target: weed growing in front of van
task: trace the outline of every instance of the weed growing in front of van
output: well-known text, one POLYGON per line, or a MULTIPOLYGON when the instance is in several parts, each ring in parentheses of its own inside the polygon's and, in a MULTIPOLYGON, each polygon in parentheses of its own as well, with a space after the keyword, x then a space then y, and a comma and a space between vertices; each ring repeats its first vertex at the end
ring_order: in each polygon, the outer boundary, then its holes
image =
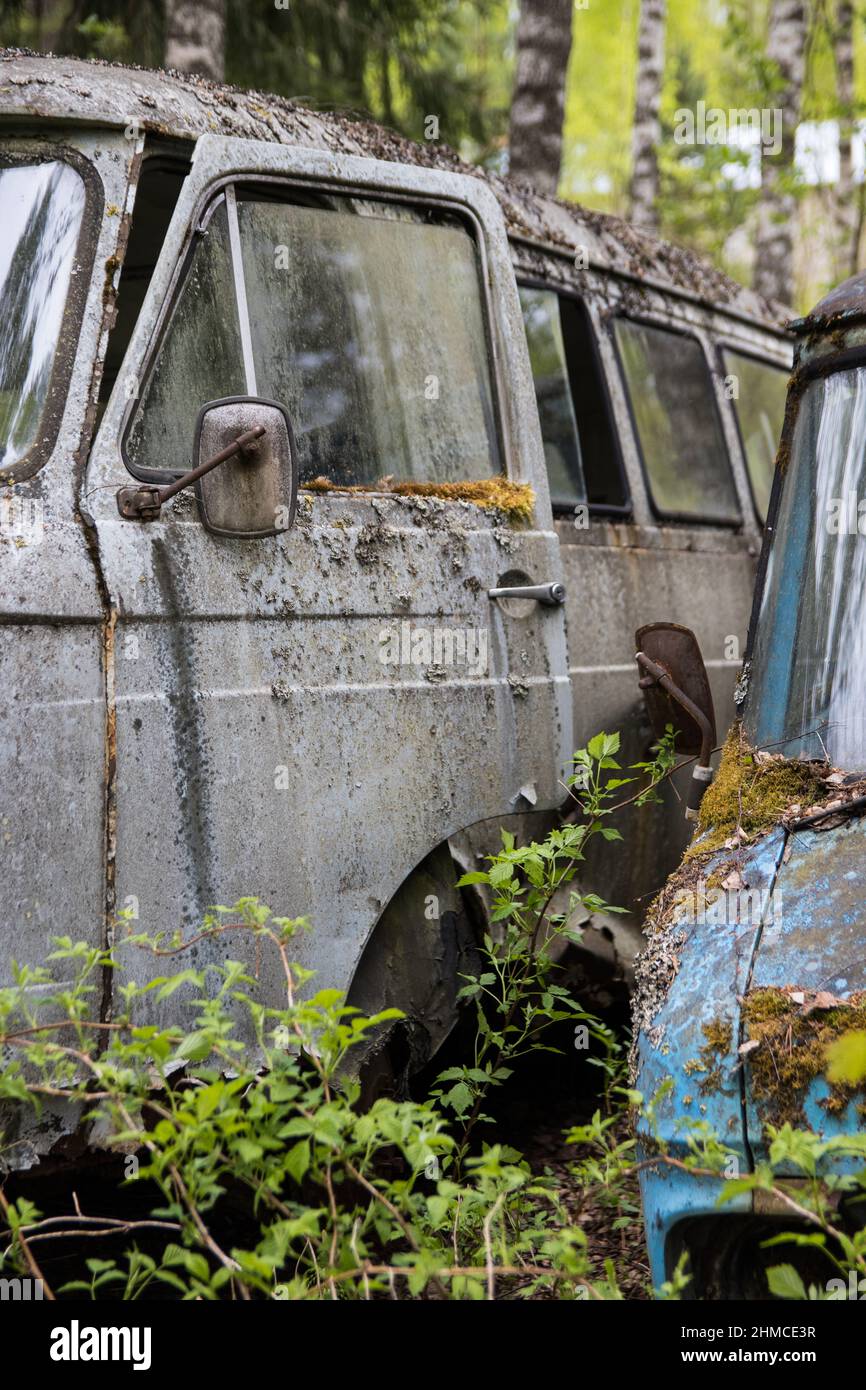
POLYGON ((482 969, 465 983, 460 997, 473 1003, 476 1013, 476 1036, 472 1063, 442 1071, 434 1095, 463 1125, 458 1161, 462 1158, 476 1125, 485 1118, 484 1101, 491 1088, 502 1085, 511 1075, 515 1064, 531 1052, 550 1049, 546 1036, 553 1026, 569 1020, 587 1047, 595 1042, 601 1055, 587 1059, 603 1069, 605 1110, 610 1111, 615 1083, 621 1079, 624 1063, 623 1047, 607 1027, 587 1012, 556 979, 555 953, 562 940, 580 941, 580 934, 570 923, 578 905, 592 912, 617 913, 624 911, 593 894, 572 889, 590 842, 597 835, 610 842, 622 841, 622 833, 608 821, 626 802, 616 802, 617 789, 641 779, 646 783, 629 801, 644 805, 674 766, 673 730, 670 725, 653 761, 636 764, 631 770, 643 773, 643 779, 624 775, 616 756, 620 748, 620 734, 600 733, 574 755, 574 774, 567 780, 582 820, 551 831, 543 842, 518 847, 512 834, 502 831, 503 848, 489 859, 489 869, 466 873, 457 886, 483 885, 491 894, 491 932, 485 935, 481 949, 482 969))
POLYGON ((255 1298, 316 1299, 396 1297, 486 1298, 516 1285, 523 1296, 546 1287, 562 1298, 609 1295, 606 1282, 590 1285, 584 1239, 563 1212, 555 1186, 534 1176, 519 1155, 495 1144, 467 1153, 460 1176, 450 1161, 455 1149, 444 1112, 433 1103, 378 1099, 366 1113, 359 1108, 357 1084, 336 1079, 348 1051, 395 1014, 363 1016, 332 989, 312 990, 309 972, 292 962, 292 947, 306 923, 274 917, 253 898, 211 913, 196 937, 181 943, 130 936, 110 954, 61 938, 44 968, 17 968, 13 987, 0 992, 0 1036, 7 1061, 0 1079, 0 1099, 41 1109, 61 1098, 82 1107, 82 1122, 101 1130, 101 1143, 126 1156, 129 1214, 108 1219, 73 1208, 59 1221, 41 1217, 29 1201, 0 1201, 6 1228, 0 1266, 43 1279, 47 1297, 54 1296, 50 1272, 62 1245, 86 1246, 88 1278, 68 1280, 62 1291, 76 1296, 142 1298, 163 1285, 183 1299, 255 1298), (253 938, 256 956, 268 948, 280 962, 286 997, 278 1008, 261 1003, 250 967, 230 957, 202 968, 186 967, 142 985, 120 981, 120 957, 135 944, 167 958, 198 947, 209 952, 235 938, 253 938), (115 1017, 108 1023, 93 1020, 103 970, 117 971, 115 1017), (171 1001, 173 1014, 191 1013, 191 1028, 138 1022, 146 1004, 171 1001), (142 1213, 136 1183, 148 1192, 148 1209, 142 1213))

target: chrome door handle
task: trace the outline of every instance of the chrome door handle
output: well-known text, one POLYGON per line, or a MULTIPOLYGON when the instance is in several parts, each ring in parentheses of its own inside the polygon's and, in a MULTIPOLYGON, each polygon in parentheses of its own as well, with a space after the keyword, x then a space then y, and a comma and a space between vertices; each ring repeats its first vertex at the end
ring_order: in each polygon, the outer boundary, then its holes
POLYGON ((534 600, 545 606, 556 607, 562 605, 565 601, 565 588, 563 584, 554 582, 535 585, 493 588, 488 591, 489 598, 513 598, 534 600))

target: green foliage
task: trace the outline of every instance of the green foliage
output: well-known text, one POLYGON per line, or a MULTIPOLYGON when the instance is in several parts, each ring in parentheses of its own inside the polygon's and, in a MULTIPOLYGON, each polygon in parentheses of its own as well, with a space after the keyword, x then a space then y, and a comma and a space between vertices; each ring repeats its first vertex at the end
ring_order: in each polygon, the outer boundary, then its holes
MULTIPOLYGON (((45 1097, 61 1095, 84 1106, 87 1122, 100 1126, 105 1144, 138 1158, 126 1186, 145 1182, 156 1196, 150 1218, 128 1222, 134 1240, 121 1259, 88 1259, 89 1278, 71 1281, 63 1293, 138 1298, 165 1284, 180 1298, 273 1297, 296 1299, 375 1297, 398 1287, 409 1296, 483 1297, 501 1272, 526 1272, 532 1283, 580 1283, 586 1266, 579 1233, 569 1231, 552 1191, 544 1208, 532 1200, 540 1187, 518 1155, 495 1145, 467 1157, 463 1177, 446 1175, 454 1146, 443 1113, 431 1104, 378 1099, 367 1112, 358 1107, 358 1084, 336 1080, 345 1054, 397 1011, 363 1016, 332 989, 305 992, 310 974, 289 962, 289 951, 306 923, 274 917, 253 898, 210 914, 195 942, 248 933, 275 953, 283 970, 287 1000, 278 1009, 259 1002, 254 978, 237 959, 121 986, 122 1009, 108 1026, 90 1019, 101 970, 121 971, 119 956, 134 946, 165 956, 191 947, 132 935, 110 954, 61 939, 50 956, 67 983, 52 986, 49 969, 17 967, 13 987, 0 992, 0 1035, 10 1058, 0 1077, 0 1098, 40 1107, 45 1097), (223 1202, 246 1199, 253 1238, 225 1250, 215 1235, 223 1202), (140 1020, 149 995, 192 1013, 191 1026, 158 1027, 140 1020), (137 1235, 162 1234, 158 1253, 138 1247, 137 1235)), ((8 1204, 5 1214, 10 1240, 2 1260, 20 1264, 41 1221, 29 1203, 8 1204)))
MULTIPOLYGON (((382 1296, 492 1298, 504 1279, 526 1297, 554 1289, 558 1298, 619 1296, 612 1269, 593 1284, 584 1234, 570 1222, 553 1179, 533 1174, 521 1155, 503 1144, 470 1143, 489 1088, 503 1084, 521 1057, 550 1047, 545 1036, 555 1023, 583 1026, 597 1045, 609 1109, 622 1069, 622 1045, 609 1028, 585 1012, 556 979, 551 947, 558 936, 569 936, 568 915, 577 895, 557 907, 557 892, 573 880, 587 841, 596 833, 619 839, 605 824, 616 779, 619 736, 601 734, 574 758, 586 821, 554 829, 543 843, 519 847, 508 833, 486 871, 467 875, 463 883, 483 883, 492 894, 491 931, 483 943, 484 966, 461 990, 475 1010, 477 1029, 473 1064, 445 1071, 428 1101, 377 1100, 367 1111, 359 1107, 359 1084, 346 1079, 346 1056, 398 1011, 364 1016, 333 989, 315 989, 310 972, 291 962, 292 946, 309 925, 302 919, 278 918, 253 897, 213 909, 191 939, 124 933, 110 952, 58 937, 45 966, 14 965, 13 986, 0 992, 0 1038, 7 1060, 0 1077, 0 1101, 39 1109, 49 1096, 82 1106, 82 1124, 99 1131, 102 1143, 136 1160, 125 1184, 144 1183, 154 1196, 151 1214, 126 1224, 132 1239, 122 1258, 105 1258, 94 1242, 87 1278, 73 1280, 65 1293, 138 1298, 165 1284, 180 1298, 365 1298, 382 1296), (253 937, 257 961, 265 948, 277 956, 286 992, 279 1006, 263 1003, 249 966, 219 949, 253 937), (147 950, 157 962, 195 950, 211 963, 155 974, 143 985, 124 975, 124 957, 133 950, 147 950), (247 1237, 225 1248, 217 1235, 227 1201, 247 1204, 247 1237), (103 975, 115 971, 115 1011, 110 1023, 97 1018, 103 975), (170 1002, 172 1018, 189 1022, 157 1026, 152 1005, 170 1002)), ((40 1216, 29 1203, 5 1204, 8 1241, 0 1261, 22 1267, 31 1257, 28 1239, 44 1232, 40 1216)), ((585 1180, 596 1182, 599 1169, 592 1163, 585 1180)), ((620 1163, 631 1146, 612 1150, 620 1163)))
POLYGON ((0 42, 59 54, 152 66, 161 65, 164 48, 164 6, 161 0, 57 0, 47 0, 41 5, 26 4, 24 0, 0 0, 0 42))

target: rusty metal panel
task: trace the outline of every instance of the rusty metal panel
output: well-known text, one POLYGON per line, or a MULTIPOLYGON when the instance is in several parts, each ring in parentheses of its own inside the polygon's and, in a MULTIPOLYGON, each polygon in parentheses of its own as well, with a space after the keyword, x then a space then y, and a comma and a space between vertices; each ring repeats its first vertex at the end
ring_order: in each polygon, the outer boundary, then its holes
POLYGON ((102 853, 104 734, 104 690, 101 666, 101 634, 97 624, 0 624, 0 758, 3 786, 0 826, 2 885, 0 889, 0 984, 11 982, 11 958, 34 965, 44 961, 52 936, 66 934, 95 943, 101 941, 103 898, 102 853))
MULTIPOLYGON (((744 646, 754 571, 747 538, 710 529, 642 527, 601 521, 583 532, 566 520, 557 521, 566 587, 566 610, 576 746, 602 729, 622 731, 622 762, 644 758, 652 738, 638 684, 634 655, 634 631, 642 624, 663 618, 694 628, 709 672, 718 729, 723 734, 735 717, 733 695, 741 662, 727 657, 732 636, 744 646)), ((690 836, 683 809, 688 773, 663 790, 665 810, 650 815, 629 811, 622 828, 629 838, 629 856, 605 854, 603 845, 588 846, 587 880, 612 903, 634 907, 636 923, 648 902, 676 866, 690 836)))
MULTIPOLYGON (((98 135, 66 128, 62 134, 42 126, 39 146, 71 149, 88 161, 98 188, 94 212, 95 260, 79 267, 85 301, 72 370, 53 451, 39 472, 3 491, 11 506, 27 510, 37 523, 26 536, 0 535, 0 774, 3 784, 0 871, 0 980, 8 981, 11 957, 34 964, 45 960, 52 936, 65 933, 97 944, 104 939, 105 869, 106 698, 103 664, 104 614, 96 565, 77 507, 81 453, 92 425, 100 367, 119 269, 118 250, 125 233, 130 184, 137 156, 136 144, 119 133, 98 135)), ((3 146, 25 154, 31 143, 19 134, 3 134, 3 146)))
MULTIPOLYGON (((836 828, 792 832, 775 888, 773 922, 763 930, 750 983, 750 991, 785 987, 799 991, 824 991, 843 1000, 866 989, 866 952, 863 947, 866 910, 863 893, 864 820, 854 819, 836 828)), ((766 1125, 780 1125, 789 1113, 793 1099, 803 1122, 824 1138, 856 1134, 864 1123, 855 1099, 842 1111, 828 1112, 824 1105, 831 1094, 820 1065, 811 1077, 805 1071, 802 1090, 794 1098, 786 1087, 777 1099, 756 1092, 747 1058, 746 1079, 748 1134, 756 1158, 766 1157, 767 1138, 766 1125)), ((857 1170, 863 1162, 855 1159, 833 1165, 857 1170)))
MULTIPOLYGON (((731 858, 731 851, 721 851, 704 866, 701 883, 694 885, 694 899, 675 909, 658 945, 650 937, 643 966, 644 978, 638 1000, 638 1064, 636 1085, 648 1102, 666 1085, 670 1088, 656 1106, 653 1126, 643 1117, 639 1122, 639 1140, 651 1150, 655 1137, 670 1156, 682 1158, 688 1150, 687 1120, 705 1121, 746 1170, 750 1160, 743 1115, 740 1058, 740 1002, 748 982, 753 953, 784 845, 784 831, 778 830, 738 855, 738 871, 749 892, 745 911, 724 911, 727 920, 718 921, 703 899, 708 878, 731 858)), ((651 1265, 656 1287, 666 1278, 665 1255, 667 1239, 674 1226, 689 1216, 716 1213, 722 1183, 715 1179, 696 1181, 692 1175, 660 1165, 647 1170, 640 1179, 651 1265)), ((749 1210, 750 1195, 742 1194, 725 1212, 749 1210)))

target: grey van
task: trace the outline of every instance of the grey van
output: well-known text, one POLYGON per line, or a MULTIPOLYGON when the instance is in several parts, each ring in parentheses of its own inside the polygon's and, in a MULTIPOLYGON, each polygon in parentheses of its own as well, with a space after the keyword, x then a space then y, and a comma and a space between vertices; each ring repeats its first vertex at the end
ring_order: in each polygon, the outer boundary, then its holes
MULTIPOLYGON (((209 906, 255 893, 277 910, 311 918, 307 963, 357 1002, 397 1003, 407 1011, 405 1068, 421 1066, 451 1029, 459 970, 484 919, 484 901, 455 890, 456 877, 512 823, 532 834, 560 812, 571 751, 598 728, 626 727, 630 752, 647 748, 630 664, 634 628, 662 613, 697 629, 721 710, 733 692, 790 352, 780 313, 679 250, 466 167, 441 146, 416 146, 374 126, 173 74, 10 52, 0 54, 0 530, 1 980, 15 958, 40 961, 53 934, 112 942, 120 912, 146 930, 191 929, 209 906)), ((608 898, 634 901, 663 880, 679 854, 681 813, 673 805, 662 837, 640 842, 625 871, 592 866, 608 898)), ((599 924, 612 969, 627 970, 628 933, 613 941, 599 924)), ((55 1140, 45 1124, 31 1154, 55 1140)), ((178 998, 153 1007, 160 1023, 178 998)))

